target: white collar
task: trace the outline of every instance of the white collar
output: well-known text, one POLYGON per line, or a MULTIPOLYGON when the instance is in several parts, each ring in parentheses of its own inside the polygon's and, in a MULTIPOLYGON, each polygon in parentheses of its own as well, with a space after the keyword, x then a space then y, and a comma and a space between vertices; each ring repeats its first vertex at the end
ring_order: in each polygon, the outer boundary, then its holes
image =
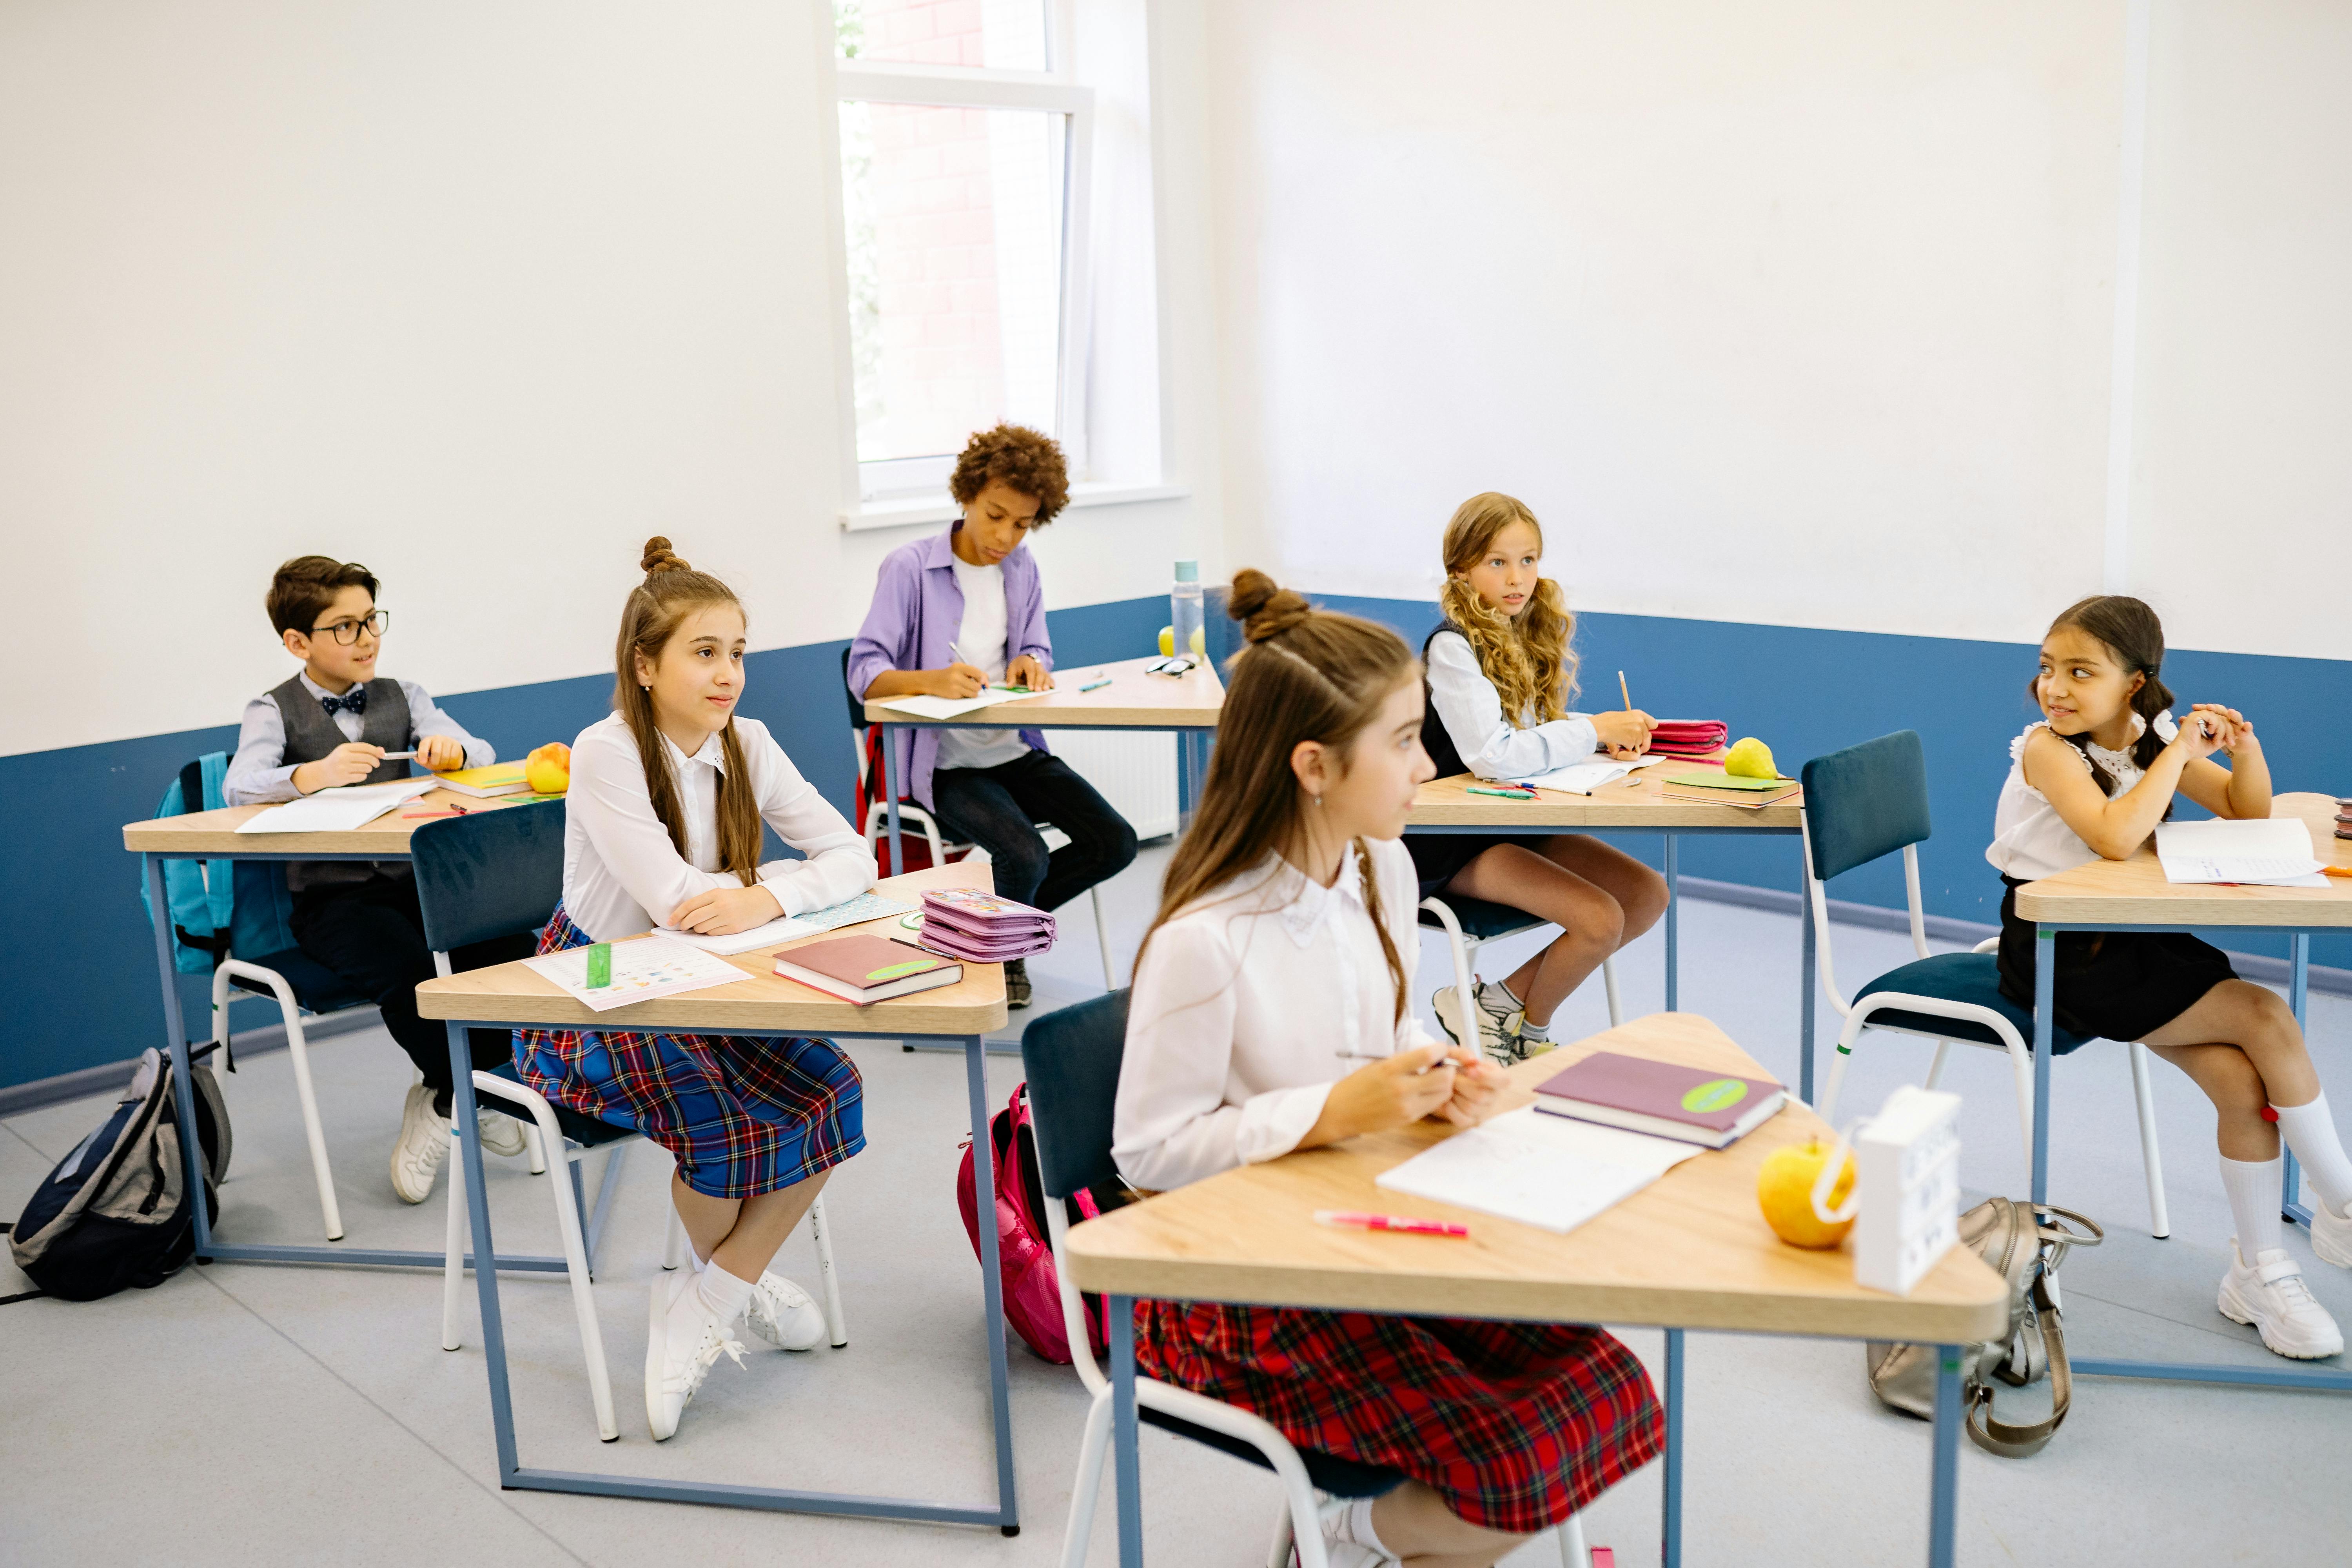
POLYGON ((351 690, 370 684, 369 680, 355 682, 342 693, 333 693, 319 684, 309 676, 306 668, 297 672, 297 676, 304 689, 315 699, 347 696, 351 690))
POLYGON ((1368 913, 1357 857, 1350 851, 1345 854, 1336 882, 1327 888, 1276 854, 1267 867, 1268 890, 1281 900, 1279 912, 1284 928, 1300 949, 1309 946, 1318 930, 1341 913, 1349 903, 1368 913))
POLYGON ((723 774, 725 770, 722 731, 712 731, 694 754, 688 755, 665 733, 657 730, 671 758, 674 768, 689 762, 704 764, 723 774))

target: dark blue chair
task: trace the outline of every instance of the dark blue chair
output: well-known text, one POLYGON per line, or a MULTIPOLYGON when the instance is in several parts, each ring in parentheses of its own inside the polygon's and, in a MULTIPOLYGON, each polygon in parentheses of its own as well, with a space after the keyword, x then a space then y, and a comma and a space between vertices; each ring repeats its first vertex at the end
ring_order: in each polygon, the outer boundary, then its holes
MULTIPOLYGON (((2033 1080, 2031 1049, 2034 1030, 2032 1014, 2000 993, 1993 938, 1967 953, 1930 953, 1927 942, 1916 846, 1930 836, 1926 766, 1917 732, 1906 730, 1813 759, 1802 767, 1802 820, 1808 865, 1810 918, 1814 921, 1823 986, 1845 1019, 1818 1110, 1833 1124, 1838 1093, 1853 1047, 1866 1028, 1924 1037, 1937 1041, 1925 1087, 1937 1087, 1953 1040, 2009 1053, 2029 1170, 2032 1161, 2033 1080), (1829 879, 1900 850, 1903 857, 1911 936, 1918 958, 1873 980, 1849 1004, 1841 997, 1832 967, 1826 886, 1829 879)), ((2137 1043, 2128 1046, 2155 1237, 2164 1237, 2168 1228, 2146 1049, 2137 1043)), ((2053 1024, 2053 1054, 2070 1053, 2085 1040, 2053 1024)))
MULTIPOLYGON (((1423 899, 1419 907, 1419 927, 1441 931, 1447 934, 1454 973, 1454 991, 1459 1012, 1465 1015, 1474 1011, 1474 969, 1481 944, 1540 928, 1549 923, 1511 907, 1455 894, 1423 899)), ((1603 958, 1601 972, 1611 1027, 1622 1023, 1619 993, 1612 955, 1603 958)), ((1457 1043, 1475 1042, 1480 1038, 1472 1020, 1465 1016, 1445 1020, 1441 1010, 1441 1020, 1457 1043)))

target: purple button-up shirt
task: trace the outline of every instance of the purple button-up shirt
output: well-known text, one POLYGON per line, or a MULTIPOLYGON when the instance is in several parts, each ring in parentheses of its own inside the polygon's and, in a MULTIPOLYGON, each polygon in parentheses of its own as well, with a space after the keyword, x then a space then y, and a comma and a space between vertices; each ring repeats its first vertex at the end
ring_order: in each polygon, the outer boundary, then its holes
MULTIPOLYGON (((956 660, 948 644, 959 636, 965 604, 952 567, 952 527, 948 532, 899 547, 883 560, 869 613, 851 646, 846 681, 851 694, 861 698, 877 677, 887 671, 943 668, 956 660)), ((1053 654, 1042 605, 1042 588, 1036 563, 1024 541, 1000 562, 1007 610, 1007 663, 1026 654, 1052 670, 1053 654)), ((940 733, 935 727, 913 730, 911 767, 900 770, 901 785, 926 810, 933 807, 931 788, 940 733)), ((1047 751, 1041 731, 1023 729, 1020 737, 1035 751, 1047 751)))

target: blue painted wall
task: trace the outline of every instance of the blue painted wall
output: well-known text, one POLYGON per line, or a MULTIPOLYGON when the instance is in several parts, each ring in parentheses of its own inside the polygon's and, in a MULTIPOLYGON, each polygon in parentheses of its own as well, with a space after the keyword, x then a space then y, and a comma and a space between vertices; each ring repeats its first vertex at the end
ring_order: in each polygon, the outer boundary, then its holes
MULTIPOLYGON (((234 722, 219 727, 0 758, 0 794, 14 822, 42 826, 0 841, 0 942, 29 958, 12 977, 0 1046, 0 1088, 123 1059, 162 1038, 163 1011, 136 861, 121 848, 121 825, 150 816, 182 764, 206 752, 234 749, 234 722)), ((752 653, 743 712, 767 724, 803 773, 845 813, 851 808, 856 776, 849 710, 840 679, 842 641, 752 653)), ((551 740, 568 740, 609 711, 612 677, 601 675, 437 697, 454 716, 510 759, 551 740)), ((1169 613, 1165 598, 1149 597, 1054 612, 1047 617, 1060 663, 1070 665, 1147 655, 1169 613)), ((192 1034, 206 1035, 207 979, 183 974, 180 994, 192 1034)), ((240 1029, 275 1022, 274 1004, 239 1003, 233 1022, 240 1029)))

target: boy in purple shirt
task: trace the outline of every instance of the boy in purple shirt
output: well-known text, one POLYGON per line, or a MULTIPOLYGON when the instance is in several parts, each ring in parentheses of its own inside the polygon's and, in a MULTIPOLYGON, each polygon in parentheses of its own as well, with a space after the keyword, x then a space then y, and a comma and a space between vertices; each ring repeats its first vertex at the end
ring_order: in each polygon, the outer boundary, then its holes
MULTIPOLYGON (((1052 656, 1035 559, 1022 546, 1029 531, 1048 522, 1068 500, 1063 453, 1049 437, 1023 426, 1001 425, 971 437, 958 461, 949 487, 964 515, 947 533, 902 546, 884 559, 869 614, 852 645, 847 677, 850 692, 866 700, 916 694, 966 699, 998 680, 1050 689, 1052 656)), ((993 864, 996 892, 1051 910, 1126 868, 1137 853, 1134 830, 1078 773, 1050 754, 1038 730, 923 728, 913 731, 911 764, 900 774, 910 795, 951 834, 986 848, 993 864), (1037 825, 1049 822, 1071 841, 1049 855, 1037 825)), ((1008 1006, 1025 1007, 1032 993, 1024 963, 1005 965, 1008 1006)))

